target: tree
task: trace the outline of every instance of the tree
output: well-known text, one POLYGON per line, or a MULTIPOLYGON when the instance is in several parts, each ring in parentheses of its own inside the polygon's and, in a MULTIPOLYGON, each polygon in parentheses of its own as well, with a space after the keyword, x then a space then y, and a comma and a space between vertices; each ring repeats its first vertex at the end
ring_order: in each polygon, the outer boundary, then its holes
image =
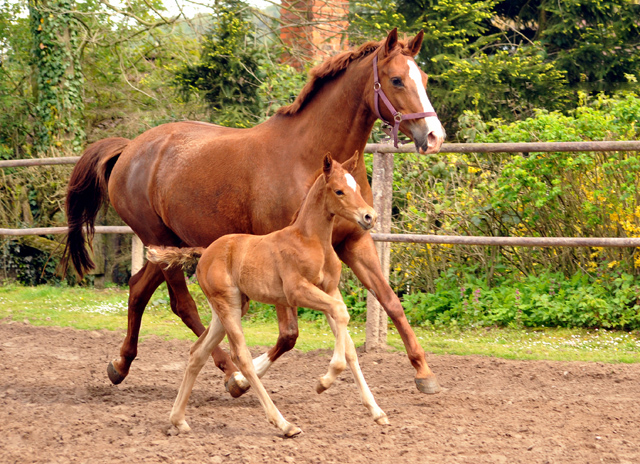
POLYGON ((84 81, 79 58, 79 39, 76 25, 70 12, 74 6, 72 0, 29 0, 30 27, 33 39, 31 50, 32 77, 34 84, 36 127, 34 145, 35 151, 39 153, 48 153, 52 148, 65 146, 75 151, 80 150, 84 142, 82 89, 84 81))

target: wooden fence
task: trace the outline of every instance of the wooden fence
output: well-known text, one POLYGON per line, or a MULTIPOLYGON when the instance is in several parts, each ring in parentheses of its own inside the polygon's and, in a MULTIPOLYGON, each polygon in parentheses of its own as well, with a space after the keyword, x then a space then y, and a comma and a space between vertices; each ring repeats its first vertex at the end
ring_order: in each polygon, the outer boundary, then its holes
MULTIPOLYGON (((388 144, 366 144, 365 153, 374 153, 372 185, 374 196, 374 206, 380 217, 372 235, 376 245, 384 273, 388 279, 390 268, 390 242, 399 242, 496 246, 565 247, 640 247, 640 238, 602 238, 534 237, 497 237, 391 234, 391 214, 394 153, 415 153, 413 144, 396 148, 388 144)), ((443 144, 440 153, 484 153, 501 152, 518 153, 547 152, 594 152, 617 151, 640 151, 640 141, 605 141, 603 142, 555 142, 519 143, 443 144)), ((367 299, 366 348, 370 349, 386 343, 387 317, 375 298, 370 293, 367 299)), ((62 157, 56 158, 0 161, 0 168, 32 166, 75 164, 80 157, 62 157)), ((0 235, 14 236, 27 235, 64 234, 68 231, 66 227, 18 229, 0 229, 0 235)), ((132 245, 132 274, 141 269, 143 262, 143 247, 141 241, 134 234, 132 245)), ((128 226, 96 226, 96 233, 133 233, 128 226)))

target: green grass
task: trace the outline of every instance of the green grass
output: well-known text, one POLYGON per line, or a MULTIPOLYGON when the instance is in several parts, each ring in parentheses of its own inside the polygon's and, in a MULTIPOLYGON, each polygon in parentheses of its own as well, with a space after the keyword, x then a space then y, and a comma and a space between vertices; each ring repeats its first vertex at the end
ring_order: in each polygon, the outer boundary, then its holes
MULTIPOLYGON (((461 328, 453 326, 441 328, 415 328, 416 334, 425 351, 441 354, 469 355, 473 354, 514 359, 542 359, 572 361, 626 362, 640 362, 640 333, 599 330, 571 329, 461 328)), ((41 326, 67 326, 85 330, 125 330, 127 322, 127 289, 117 288, 99 290, 80 287, 59 287, 49 286, 27 287, 10 284, 0 287, 0 322, 9 320, 24 321, 41 326)), ((141 334, 143 339, 153 334, 168 339, 174 338, 196 340, 194 336, 170 309, 166 287, 161 287, 152 297, 143 319, 141 334)), ((315 321, 300 321, 300 335, 296 347, 304 351, 333 347, 333 335, 323 318, 315 321)), ((278 332, 277 321, 253 316, 243 323, 248 344, 270 346, 275 342, 278 332)), ((194 284, 189 286, 198 304, 203 321, 208 325, 210 314, 198 285, 194 284)), ((350 332, 356 345, 363 345, 365 338, 364 325, 351 323, 350 332)), ((396 331, 390 326, 388 340, 390 346, 402 350, 402 343, 396 331)))

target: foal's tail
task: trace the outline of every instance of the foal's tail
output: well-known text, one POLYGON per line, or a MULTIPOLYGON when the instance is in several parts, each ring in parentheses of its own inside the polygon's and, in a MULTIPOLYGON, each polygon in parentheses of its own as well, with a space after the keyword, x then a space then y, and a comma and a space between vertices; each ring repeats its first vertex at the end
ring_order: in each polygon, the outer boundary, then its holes
POLYGON ((93 143, 87 148, 74 168, 71 175, 66 196, 66 212, 68 224, 68 232, 67 241, 61 263, 61 269, 66 272, 70 258, 80 278, 89 271, 95 267, 85 245, 86 240, 90 245, 95 229, 95 219, 102 205, 108 200, 107 191, 108 180, 114 165, 120 155, 130 140, 125 138, 107 138, 93 143), (85 226, 88 234, 85 238, 85 226))
POLYGON ((198 259, 202 255, 206 248, 198 247, 183 248, 173 247, 147 247, 147 259, 151 262, 157 264, 164 264, 165 270, 175 266, 179 266, 183 268, 190 266, 196 263, 198 259))

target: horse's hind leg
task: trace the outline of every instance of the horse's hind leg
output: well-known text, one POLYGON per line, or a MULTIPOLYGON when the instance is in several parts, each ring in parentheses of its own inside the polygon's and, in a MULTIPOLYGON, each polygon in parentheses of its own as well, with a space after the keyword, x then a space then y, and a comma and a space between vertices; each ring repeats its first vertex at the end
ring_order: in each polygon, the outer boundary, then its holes
MULTIPOLYGON (((195 302, 189 292, 185 280, 183 271, 178 268, 172 268, 163 272, 168 285, 171 307, 174 313, 179 316, 184 323, 199 337, 203 334, 205 328, 200 319, 195 302)), ((225 385, 230 377, 237 369, 226 352, 217 344, 212 347, 212 355, 216 366, 225 373, 225 385)))
POLYGON ((177 396, 172 409, 170 416, 171 423, 181 432, 188 432, 190 428, 185 419, 185 409, 196 379, 200 371, 206 362, 211 352, 221 342, 225 335, 225 331, 216 314, 213 313, 212 323, 199 338, 193 346, 190 351, 189 361, 177 396))
MULTIPOLYGON (((269 351, 254 359, 253 364, 258 377, 262 378, 273 363, 286 352, 292 350, 298 338, 298 328, 297 307, 276 306, 279 328, 279 334, 276 344, 269 351)), ((239 396, 248 390, 250 386, 249 382, 240 372, 236 372, 230 378, 228 384, 228 388, 233 397, 239 396)))
POLYGON ((128 322, 127 333, 120 350, 120 358, 110 362, 107 369, 108 375, 112 383, 117 385, 123 381, 128 374, 131 364, 137 355, 137 346, 142 316, 145 308, 149 300, 159 285, 163 282, 164 278, 163 274, 159 266, 149 262, 146 262, 142 269, 132 277, 129 282, 130 290, 128 302, 128 322))

